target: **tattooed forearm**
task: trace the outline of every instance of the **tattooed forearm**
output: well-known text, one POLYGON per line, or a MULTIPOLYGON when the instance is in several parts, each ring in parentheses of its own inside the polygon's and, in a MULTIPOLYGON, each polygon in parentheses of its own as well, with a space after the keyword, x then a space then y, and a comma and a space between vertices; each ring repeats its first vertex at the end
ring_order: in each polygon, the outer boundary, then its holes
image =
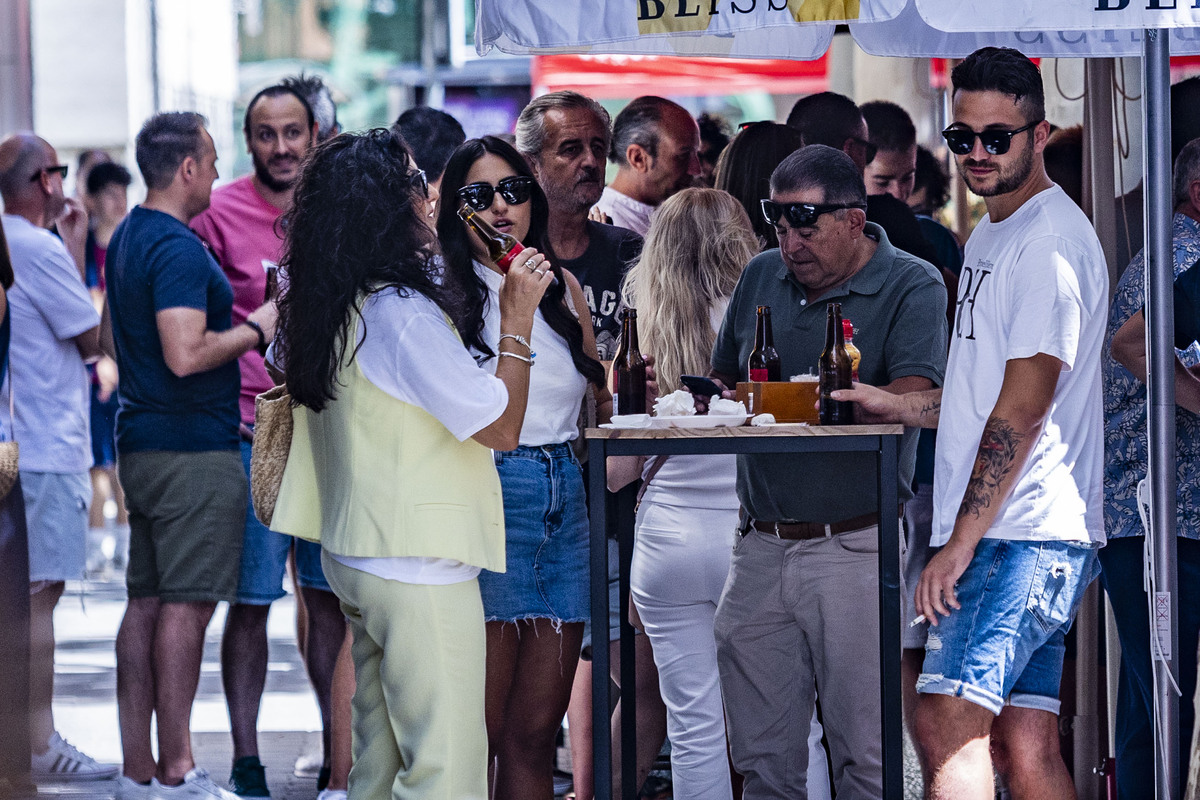
POLYGON ((979 517, 981 510, 990 507, 1001 491, 1001 485, 1016 465, 1016 457, 1022 441, 1026 438, 1026 434, 1018 432, 1003 418, 993 416, 988 419, 983 432, 977 456, 958 514, 959 518, 970 516, 979 517))
POLYGON ((918 418, 919 426, 925 428, 936 428, 940 419, 940 412, 941 402, 940 398, 927 401, 920 406, 918 410, 918 418))

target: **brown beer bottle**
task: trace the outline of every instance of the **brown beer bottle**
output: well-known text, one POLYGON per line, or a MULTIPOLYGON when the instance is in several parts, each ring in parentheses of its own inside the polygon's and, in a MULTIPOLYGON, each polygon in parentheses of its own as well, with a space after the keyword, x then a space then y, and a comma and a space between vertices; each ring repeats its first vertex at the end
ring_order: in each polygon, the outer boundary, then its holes
POLYGON ((511 235, 498 231, 489 223, 466 205, 458 210, 457 214, 480 238, 487 248, 489 256, 494 263, 499 267, 502 273, 507 273, 512 261, 524 248, 521 242, 511 235))
POLYGON ((637 309, 627 308, 622 316, 622 332, 619 347, 613 362, 614 400, 614 414, 626 415, 646 413, 646 363, 639 349, 637 329, 637 309))
POLYGON ((861 353, 857 347, 853 344, 853 323, 848 319, 843 319, 842 323, 843 328, 845 348, 851 360, 852 366, 852 381, 859 381, 859 367, 861 360, 861 353))
POLYGON ((268 303, 277 298, 278 290, 278 266, 274 264, 269 264, 265 266, 266 277, 264 299, 264 303, 268 303))
POLYGON ((780 357, 773 344, 773 333, 770 316, 770 306, 760 305, 757 308, 757 318, 754 348, 748 359, 748 373, 750 382, 782 381, 782 373, 780 357))
POLYGON ((835 390, 851 388, 852 363, 844 343, 844 331, 840 303, 829 303, 827 307, 827 325, 825 347, 819 359, 819 416, 821 425, 842 425, 853 424, 853 403, 848 401, 834 401, 829 394, 835 390))

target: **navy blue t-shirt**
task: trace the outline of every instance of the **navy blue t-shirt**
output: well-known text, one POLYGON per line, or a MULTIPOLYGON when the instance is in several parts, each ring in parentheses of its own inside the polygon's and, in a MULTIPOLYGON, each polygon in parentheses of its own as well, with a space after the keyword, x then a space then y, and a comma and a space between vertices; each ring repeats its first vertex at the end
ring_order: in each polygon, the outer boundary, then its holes
POLYGON ((236 359, 209 371, 179 378, 166 366, 155 315, 165 309, 184 307, 206 311, 208 329, 217 332, 230 329, 233 295, 229 282, 195 233, 171 215, 138 206, 122 222, 110 241, 106 266, 107 292, 120 373, 117 452, 238 450, 240 375, 236 359))
POLYGON ((1175 348, 1183 350, 1188 349, 1194 341, 1200 340, 1200 261, 1189 267, 1176 278, 1174 284, 1174 310, 1175 348))

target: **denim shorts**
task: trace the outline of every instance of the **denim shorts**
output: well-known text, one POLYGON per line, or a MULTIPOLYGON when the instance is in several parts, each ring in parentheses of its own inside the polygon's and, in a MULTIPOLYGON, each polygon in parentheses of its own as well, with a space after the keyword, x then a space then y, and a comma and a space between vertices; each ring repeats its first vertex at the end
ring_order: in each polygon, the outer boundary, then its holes
POLYGON ((92 488, 88 472, 69 473, 35 472, 21 469, 20 474, 23 489, 28 538, 30 582, 78 580, 84 576, 88 522, 88 509, 92 496, 92 488))
MULTIPOLYGON (((321 564, 321 548, 319 544, 270 530, 257 519, 251 502, 247 504, 241 564, 237 594, 237 603, 252 605, 268 605, 286 594, 283 582, 289 550, 294 546, 297 580, 299 587, 332 591, 324 576, 321 564)), ((251 442, 241 441, 242 462, 248 481, 251 455, 251 442)))
POLYGON ((555 622, 583 622, 589 615, 589 531, 581 469, 568 443, 538 447, 521 446, 515 450, 494 453, 503 494, 506 534, 506 573, 480 572, 479 581, 486 621, 508 622, 546 617, 555 622))
POLYGON ((1086 589, 1100 571, 1094 546, 1068 542, 983 539, 977 547, 973 559, 958 582, 957 599, 962 606, 929 630, 923 671, 917 682, 917 691, 961 697, 998 714, 1005 704, 1058 714, 1065 638, 1086 589))

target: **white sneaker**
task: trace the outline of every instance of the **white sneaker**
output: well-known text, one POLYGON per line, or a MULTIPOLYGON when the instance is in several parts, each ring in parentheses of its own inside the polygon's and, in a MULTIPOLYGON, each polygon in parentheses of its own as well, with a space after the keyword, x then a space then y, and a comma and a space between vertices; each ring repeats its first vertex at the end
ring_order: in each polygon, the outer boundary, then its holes
POLYGON ((317 800, 348 800, 347 790, 331 789, 324 789, 317 795, 317 800))
POLYGON ((207 771, 199 768, 194 768, 186 774, 182 783, 177 786, 166 786, 158 782, 156 778, 152 779, 149 790, 149 800, 240 800, 239 796, 219 786, 211 780, 207 771))
POLYGON ((117 777, 120 770, 117 765, 103 765, 66 742, 56 731, 49 740, 47 749, 44 753, 31 755, 31 775, 34 782, 53 781, 103 781, 117 777))
POLYGON ((139 783, 124 775, 120 775, 118 779, 115 792, 115 800, 152 800, 151 789, 151 785, 139 783))

